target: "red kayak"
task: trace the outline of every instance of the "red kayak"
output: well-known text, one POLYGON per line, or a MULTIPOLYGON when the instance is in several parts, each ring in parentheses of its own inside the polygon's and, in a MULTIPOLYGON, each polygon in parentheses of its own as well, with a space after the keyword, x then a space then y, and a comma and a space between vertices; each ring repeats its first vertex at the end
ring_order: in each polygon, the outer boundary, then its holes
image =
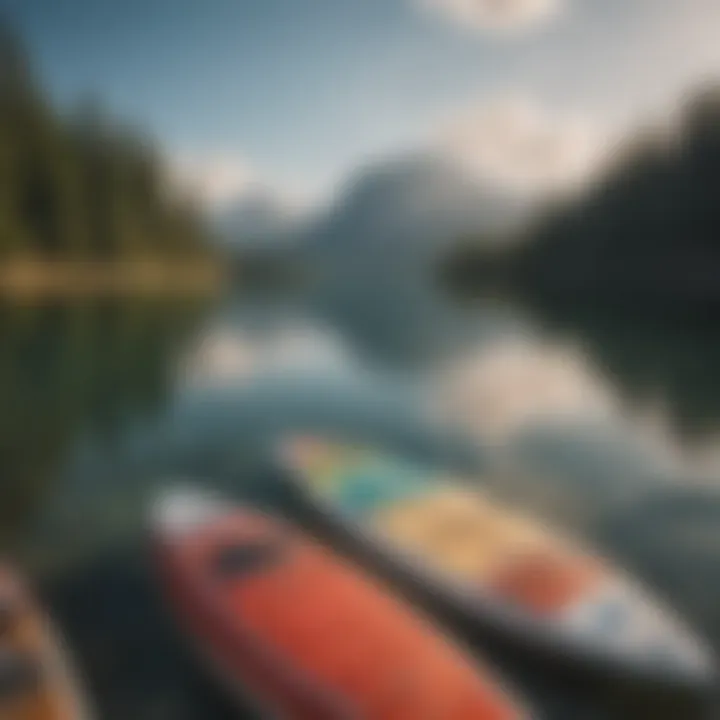
POLYGON ((158 501, 154 521, 157 564, 164 592, 184 632, 223 679, 266 712, 262 715, 295 720, 516 720, 529 717, 488 675, 423 619, 351 565, 291 527, 249 509, 233 506, 190 492, 175 492, 158 501))

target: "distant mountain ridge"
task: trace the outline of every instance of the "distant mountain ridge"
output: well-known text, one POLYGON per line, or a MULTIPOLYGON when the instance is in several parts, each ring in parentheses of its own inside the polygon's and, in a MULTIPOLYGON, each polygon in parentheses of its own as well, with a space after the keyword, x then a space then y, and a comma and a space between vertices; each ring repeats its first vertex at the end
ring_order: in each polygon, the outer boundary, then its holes
POLYGON ((258 188, 242 196, 214 213, 212 222, 220 243, 228 249, 261 248, 265 245, 276 247, 293 240, 299 234, 299 227, 304 217, 299 210, 268 189, 258 188))
POLYGON ((311 241, 315 246, 336 251, 354 246, 366 248, 382 246, 385 251, 391 251, 393 243, 416 248, 429 245, 434 247, 456 239, 460 235, 472 232, 505 233, 521 226, 530 212, 530 203, 511 192, 473 178, 450 160, 430 154, 417 154, 397 158, 363 168, 349 181, 332 210, 313 228, 311 241))
POLYGON ((431 154, 411 154, 368 165, 354 173, 329 208, 310 217, 298 212, 268 191, 261 190, 242 197, 216 215, 214 223, 225 244, 241 246, 283 241, 301 244, 313 257, 325 256, 327 260, 373 255, 380 251, 383 263, 395 256, 408 261, 407 252, 419 256, 439 248, 463 235, 480 232, 498 236, 517 230, 526 222, 534 206, 533 202, 489 182, 475 179, 450 160, 431 154))

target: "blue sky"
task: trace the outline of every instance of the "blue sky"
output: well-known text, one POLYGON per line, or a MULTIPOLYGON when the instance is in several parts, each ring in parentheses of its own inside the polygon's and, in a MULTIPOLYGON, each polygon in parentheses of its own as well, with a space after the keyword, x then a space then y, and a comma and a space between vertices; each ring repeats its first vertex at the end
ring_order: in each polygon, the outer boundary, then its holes
MULTIPOLYGON (((218 163, 224 167, 226 185, 243 186, 243 172, 300 195, 328 195, 353 168, 373 158, 432 143, 441 129, 466 112, 473 118, 478 108, 509 96, 540 109, 562 131, 564 117, 586 118, 600 134, 630 126, 648 114, 662 115, 692 83, 720 73, 720 0, 446 0, 0 0, 27 40, 50 90, 60 103, 68 106, 87 93, 98 93, 112 111, 145 127, 160 139, 170 156, 208 176, 218 163), (509 15, 494 18, 487 7, 505 7, 509 15)), ((473 142, 472 132, 464 132, 465 142, 473 142)))

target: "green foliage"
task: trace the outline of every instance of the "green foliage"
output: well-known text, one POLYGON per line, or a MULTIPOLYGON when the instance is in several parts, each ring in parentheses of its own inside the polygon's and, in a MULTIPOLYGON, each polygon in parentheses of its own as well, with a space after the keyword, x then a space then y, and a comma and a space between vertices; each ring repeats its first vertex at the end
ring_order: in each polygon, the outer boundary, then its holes
POLYGON ((108 119, 94 103, 88 103, 71 118, 61 117, 46 100, 34 77, 23 48, 9 30, 0 26, 0 254, 27 254, 45 257, 107 259, 147 255, 189 255, 206 252, 208 244, 196 209, 172 197, 163 181, 163 169, 157 153, 148 140, 108 119))
POLYGON ((477 293, 500 278, 509 290, 542 302, 584 301, 606 305, 657 307, 673 304, 697 307, 716 305, 720 299, 718 280, 720 273, 720 90, 713 88, 699 95, 686 107, 681 125, 673 136, 639 135, 620 152, 616 164, 583 196, 551 210, 526 232, 522 242, 510 243, 499 253, 480 242, 466 243, 448 260, 448 275, 453 286, 467 293, 477 293))
POLYGON ((4 545, 25 522, 53 484, 79 437, 110 445, 136 421, 153 419, 164 411, 176 380, 175 362, 211 306, 204 300, 189 298, 111 298, 91 301, 73 300, 24 304, 0 299, 0 465, 3 474, 0 484, 0 544, 4 545))
POLYGON ((614 170, 586 196, 543 223, 518 258, 520 281, 542 294, 574 294, 600 299, 615 297, 623 301, 631 297, 653 302, 671 299, 703 304, 717 302, 717 280, 720 262, 720 95, 717 90, 710 90, 697 97, 686 109, 683 123, 676 136, 668 139, 637 141, 614 170))

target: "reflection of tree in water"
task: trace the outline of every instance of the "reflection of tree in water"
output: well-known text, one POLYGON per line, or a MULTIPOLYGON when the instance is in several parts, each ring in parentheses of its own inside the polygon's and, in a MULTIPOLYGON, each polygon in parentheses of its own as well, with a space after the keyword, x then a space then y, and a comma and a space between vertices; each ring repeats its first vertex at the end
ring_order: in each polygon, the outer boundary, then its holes
MULTIPOLYGON (((629 402, 639 405, 658 400, 678 435, 690 442, 717 430, 720 422, 720 327, 701 317, 606 313, 557 306, 536 311, 552 328, 579 338, 589 356, 605 373, 629 402)), ((601 532, 603 542, 622 563, 649 582, 685 617, 690 618, 701 633, 720 650, 720 494, 712 490, 674 484, 663 490, 658 490, 608 518, 601 532)))
POLYGON ((712 320, 696 317, 589 311, 579 311, 575 308, 554 306, 535 310, 540 317, 554 328, 578 338, 590 357, 632 405, 659 404, 678 434, 688 440, 716 430, 720 422, 720 328, 712 320))
POLYGON ((143 555, 133 551, 104 553, 68 575, 54 578, 45 589, 52 602, 54 614, 72 638, 73 656, 90 677, 94 708, 104 720, 152 718, 156 720, 229 720, 233 718, 255 718, 248 707, 247 713, 239 713, 204 675, 201 667, 179 640, 156 590, 154 578, 148 575, 150 568, 143 555), (139 651, 143 662, 138 662, 139 651))
POLYGON ((535 305, 553 306, 546 311, 550 318, 566 325, 586 340, 589 349, 628 396, 665 400, 679 430, 687 434, 704 431, 720 417, 720 386, 716 372, 720 348, 720 332, 714 326, 720 299, 717 280, 720 264, 720 203, 720 89, 711 86, 695 94, 674 120, 673 132, 639 133, 617 151, 614 162, 583 193, 546 210, 514 243, 489 243, 482 237, 460 246, 446 264, 446 279, 455 290, 473 295, 486 293, 496 286, 535 305), (575 311, 579 305, 596 309, 583 314, 575 311), (704 313, 708 323, 696 318, 704 313))
POLYGON ((3 474, 0 490, 0 540, 12 536, 62 462, 73 441, 85 435, 109 442, 132 418, 150 417, 162 410, 170 389, 173 360, 200 313, 199 303, 158 300, 108 301, 91 303, 73 302, 59 304, 17 305, 6 303, 0 305, 0 465, 3 474))

